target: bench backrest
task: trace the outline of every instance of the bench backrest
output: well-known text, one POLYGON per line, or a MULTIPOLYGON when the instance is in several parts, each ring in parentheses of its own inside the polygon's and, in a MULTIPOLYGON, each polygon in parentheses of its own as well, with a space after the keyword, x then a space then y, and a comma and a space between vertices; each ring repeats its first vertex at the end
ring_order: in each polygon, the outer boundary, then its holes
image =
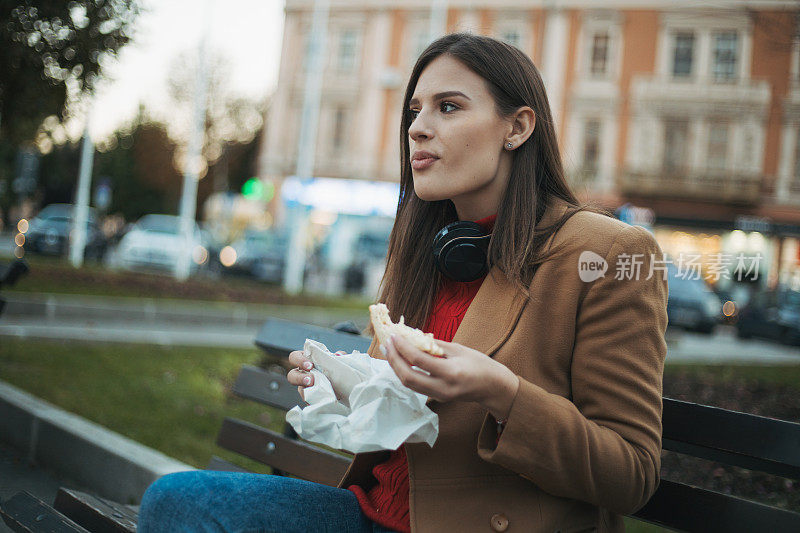
MULTIPOLYGON (((663 402, 663 449, 793 479, 800 479, 800 424, 676 400, 664 397, 663 402)), ((646 505, 632 516, 656 524, 678 530, 703 532, 800 531, 800 514, 662 478, 657 491, 646 505)), ((217 441, 220 446, 272 466, 279 472, 330 485, 338 483, 352 456, 332 452, 299 440, 289 424, 283 435, 243 421, 228 418, 224 422, 217 441)), ((279 319, 270 319, 263 325, 256 338, 256 344, 269 353, 284 357, 304 344, 306 337, 318 340, 333 350, 366 351, 370 343, 369 338, 279 319)), ((295 386, 290 385, 283 374, 245 365, 232 389, 236 395, 284 410, 303 403, 295 386)), ((217 468, 224 468, 225 464, 215 458, 217 468)))
MULTIPOLYGON (((664 397, 663 402, 663 449, 691 456, 793 479, 800 479, 800 424, 672 399, 664 397)), ((744 531, 800 531, 800 514, 662 478, 659 488, 647 504, 632 516, 678 530, 718 532, 744 531)))

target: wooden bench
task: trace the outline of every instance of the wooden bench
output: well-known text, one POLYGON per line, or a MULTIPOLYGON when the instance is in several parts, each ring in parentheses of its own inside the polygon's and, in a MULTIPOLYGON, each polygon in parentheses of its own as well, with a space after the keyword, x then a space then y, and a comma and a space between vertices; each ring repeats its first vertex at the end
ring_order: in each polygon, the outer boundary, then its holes
MULTIPOLYGON (((670 451, 800 481, 800 424, 664 398, 663 423, 663 448, 670 451)), ((662 478, 659 488, 649 502, 632 517, 679 531, 696 532, 800 532, 800 514, 662 478)), ((225 418, 216 441, 219 446, 270 466, 277 475, 289 475, 329 485, 336 485, 348 466, 350 458, 299 440, 289 424, 281 434, 239 419, 225 418)), ((68 529, 46 531, 82 531, 76 527, 91 531, 134 532, 135 509, 89 495, 62 489, 51 512, 72 523, 68 529)), ((303 345, 307 337, 319 340, 333 350, 367 350, 370 339, 333 330, 270 318, 257 334, 256 344, 273 356, 283 358, 303 345)), ((302 402, 296 387, 289 384, 284 373, 245 365, 232 388, 235 395, 286 411, 302 402)), ((242 467, 214 456, 209 466, 212 470, 245 471, 242 467)), ((2 515, 4 519, 23 503, 33 506, 29 498, 26 502, 21 500, 3 503, 2 515)), ((30 526, 31 515, 43 513, 41 506, 27 513, 28 528, 17 531, 45 531, 30 526)))

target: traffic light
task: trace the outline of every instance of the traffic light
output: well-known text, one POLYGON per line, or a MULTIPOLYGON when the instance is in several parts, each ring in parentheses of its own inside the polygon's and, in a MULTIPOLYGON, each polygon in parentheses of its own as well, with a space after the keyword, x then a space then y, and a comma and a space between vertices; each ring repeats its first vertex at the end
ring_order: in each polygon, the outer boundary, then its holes
POLYGON ((265 203, 271 201, 274 195, 274 185, 270 182, 264 183, 258 177, 253 177, 245 182, 241 189, 242 194, 246 199, 253 200, 259 200, 265 202, 265 203))

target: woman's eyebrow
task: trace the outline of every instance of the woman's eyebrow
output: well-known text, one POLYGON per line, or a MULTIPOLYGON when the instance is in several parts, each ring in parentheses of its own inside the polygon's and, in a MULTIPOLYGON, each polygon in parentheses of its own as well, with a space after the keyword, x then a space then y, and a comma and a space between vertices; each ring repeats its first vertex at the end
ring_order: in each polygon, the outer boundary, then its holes
MULTIPOLYGON (((435 101, 443 98, 455 96, 460 96, 465 98, 468 100, 472 100, 468 96, 463 93, 459 91, 447 91, 441 92, 433 95, 433 100, 435 101)), ((419 99, 415 97, 409 101, 409 105, 414 105, 419 103, 419 99)))

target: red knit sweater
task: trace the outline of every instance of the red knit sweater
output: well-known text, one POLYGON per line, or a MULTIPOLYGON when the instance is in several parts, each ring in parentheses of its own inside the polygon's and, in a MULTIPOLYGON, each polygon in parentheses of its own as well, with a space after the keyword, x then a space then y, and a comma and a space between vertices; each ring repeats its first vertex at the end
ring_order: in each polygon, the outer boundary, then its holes
MULTIPOLYGON (((373 521, 384 527, 404 533, 410 533, 408 465, 404 445, 391 452, 388 460, 373 467, 373 475, 378 483, 367 492, 357 485, 352 485, 347 488, 355 493, 364 514, 373 521)), ((485 277, 469 282, 455 282, 444 277, 437 293, 435 305, 422 331, 433 333, 434 338, 450 343, 468 308, 478 291, 485 277)), ((476 222, 490 232, 493 228, 496 215, 492 215, 476 222)))

